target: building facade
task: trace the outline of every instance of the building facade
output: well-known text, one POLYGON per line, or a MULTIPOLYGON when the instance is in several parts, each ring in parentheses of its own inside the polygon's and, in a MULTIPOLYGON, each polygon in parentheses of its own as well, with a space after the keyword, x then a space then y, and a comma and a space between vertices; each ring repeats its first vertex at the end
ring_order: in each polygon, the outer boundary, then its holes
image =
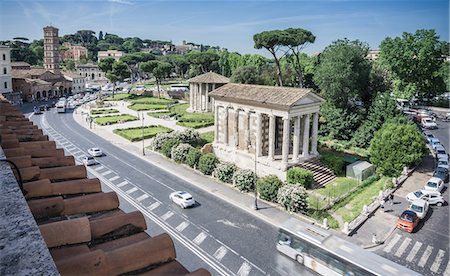
POLYGON ((63 72, 64 77, 69 81, 73 82, 72 83, 72 93, 77 93, 84 92, 86 89, 86 77, 80 75, 74 72, 63 72))
POLYGON ((215 104, 215 136, 213 144, 213 149, 218 158, 224 161, 234 163, 240 168, 256 170, 257 174, 263 176, 273 174, 284 180, 286 179, 286 172, 288 168, 318 156, 317 146, 318 142, 318 126, 320 105, 324 100, 307 89, 229 83, 209 93, 215 104))
POLYGON ((97 81, 102 81, 106 80, 106 73, 105 73, 99 69, 99 68, 96 64, 90 63, 86 63, 88 64, 76 64, 75 69, 76 67, 76 72, 77 74, 86 78, 86 81, 92 80, 97 81))
POLYGON ((188 111, 191 112, 210 112, 214 111, 214 101, 209 95, 210 92, 222 86, 227 83, 229 83, 229 79, 224 76, 218 74, 213 72, 210 72, 197 76, 188 80, 190 89, 189 94, 190 103, 188 111))
POLYGON ((123 52, 122 51, 114 50, 109 50, 107 51, 98 51, 98 61, 100 61, 103 59, 108 58, 112 58, 116 60, 118 60, 123 56, 123 52))
POLYGON ((11 55, 10 57, 11 50, 9 46, 6 46, 0 45, 0 94, 4 94, 13 92, 12 82, 11 67, 11 55))
POLYGON ((88 55, 88 49, 80 45, 73 45, 68 42, 64 42, 63 45, 65 49, 61 51, 61 58, 63 61, 66 60, 72 60, 76 62, 78 62, 83 58, 87 59, 88 55))
POLYGON ((59 51, 59 42, 58 29, 52 26, 48 26, 44 28, 44 68, 49 71, 57 75, 61 74, 60 73, 60 69, 59 64, 60 64, 59 51))

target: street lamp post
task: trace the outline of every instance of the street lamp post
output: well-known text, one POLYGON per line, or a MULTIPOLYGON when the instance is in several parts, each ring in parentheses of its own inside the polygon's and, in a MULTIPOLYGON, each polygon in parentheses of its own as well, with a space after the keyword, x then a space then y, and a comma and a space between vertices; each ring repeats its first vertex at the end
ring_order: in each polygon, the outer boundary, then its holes
POLYGON ((143 156, 145 156, 145 152, 144 137, 144 116, 143 112, 141 113, 142 119, 142 152, 143 156))
POLYGON ((254 210, 259 210, 257 199, 257 165, 257 157, 256 148, 255 146, 254 155, 254 170, 255 174, 254 181, 254 207, 253 205, 254 210))

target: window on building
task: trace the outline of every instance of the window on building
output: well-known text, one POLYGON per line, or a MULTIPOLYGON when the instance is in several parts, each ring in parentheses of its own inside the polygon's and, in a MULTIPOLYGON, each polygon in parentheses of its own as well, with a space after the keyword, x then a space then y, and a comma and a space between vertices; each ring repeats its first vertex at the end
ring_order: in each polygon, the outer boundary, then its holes
POLYGON ((3 72, 6 76, 7 72, 7 69, 5 68, 3 68, 3 72))
POLYGON ((7 89, 8 87, 8 86, 7 82, 4 82, 4 88, 7 89))
POLYGON ((5 62, 6 58, 6 54, 3 54, 3 59, 5 62))

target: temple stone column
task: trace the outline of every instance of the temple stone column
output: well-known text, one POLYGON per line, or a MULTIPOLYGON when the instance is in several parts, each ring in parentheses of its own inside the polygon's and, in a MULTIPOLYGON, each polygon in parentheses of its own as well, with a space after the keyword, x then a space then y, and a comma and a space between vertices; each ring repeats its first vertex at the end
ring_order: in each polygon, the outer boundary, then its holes
POLYGON ((235 145, 234 145, 237 150, 239 146, 239 109, 237 108, 235 108, 234 121, 235 119, 234 126, 234 131, 235 141, 235 145))
POLYGON ((245 129, 244 134, 245 132, 244 141, 244 149, 247 153, 249 151, 250 139, 250 123, 249 125, 250 118, 250 114, 248 110, 245 110, 244 117, 244 127, 245 129))
POLYGON ((255 142, 256 150, 256 156, 259 157, 261 156, 262 148, 262 114, 258 112, 256 114, 256 138, 255 136, 256 144, 255 142))
POLYGON ((269 160, 273 160, 274 159, 275 143, 275 115, 271 114, 269 114, 269 137, 268 154, 269 160))
POLYGON ((317 155, 318 153, 317 149, 318 137, 318 128, 319 116, 319 112, 315 112, 313 116, 313 123, 312 138, 311 145, 312 149, 311 150, 312 154, 317 155))
POLYGON ((223 130, 224 138, 224 142, 227 146, 228 144, 228 107, 224 107, 225 111, 224 118, 224 123, 225 121, 223 130))
POLYGON ((287 164, 288 162, 290 135, 290 119, 286 117, 284 117, 283 120, 283 134, 282 153, 282 162, 283 164, 287 164))
POLYGON ((298 116, 296 118, 295 116, 294 127, 293 146, 293 162, 298 162, 299 151, 300 143, 300 123, 301 118, 302 117, 298 116))
POLYGON ((219 142, 219 118, 218 120, 219 114, 219 106, 217 106, 215 110, 214 119, 215 132, 214 133, 214 139, 215 143, 219 142))
POLYGON ((196 91, 196 96, 197 94, 196 101, 196 110, 199 111, 201 110, 201 93, 200 95, 201 88, 201 84, 197 84, 196 91))
POLYGON ((190 109, 193 110, 194 110, 194 90, 193 92, 194 85, 192 84, 191 83, 190 88, 189 100, 190 102, 190 109))
POLYGON ((309 145, 310 119, 310 114, 306 114, 305 116, 304 114, 304 122, 303 141, 303 149, 302 156, 304 157, 308 157, 309 155, 309 145))

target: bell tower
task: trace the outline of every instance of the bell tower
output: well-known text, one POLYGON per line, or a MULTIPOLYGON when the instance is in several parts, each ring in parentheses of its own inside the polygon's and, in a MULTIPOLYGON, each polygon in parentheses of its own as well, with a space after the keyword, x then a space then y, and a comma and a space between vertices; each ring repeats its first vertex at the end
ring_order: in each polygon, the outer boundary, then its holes
POLYGON ((52 72, 57 75, 60 75, 59 60, 59 43, 58 28, 52 27, 53 26, 48 26, 43 28, 44 32, 44 65, 45 69, 52 72))

